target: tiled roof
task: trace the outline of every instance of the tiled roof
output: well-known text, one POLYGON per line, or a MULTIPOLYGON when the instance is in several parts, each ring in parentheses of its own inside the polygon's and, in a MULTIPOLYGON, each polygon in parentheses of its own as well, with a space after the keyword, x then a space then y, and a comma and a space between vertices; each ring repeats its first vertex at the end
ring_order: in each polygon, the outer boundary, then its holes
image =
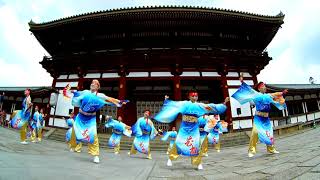
POLYGON ((302 90, 308 90, 312 89, 313 90, 318 90, 316 89, 320 90, 320 84, 267 84, 267 87, 277 89, 285 89, 302 90))
POLYGON ((40 23, 36 23, 31 20, 28 25, 31 27, 51 25, 64 24, 81 21, 89 19, 99 18, 110 15, 111 16, 116 16, 120 14, 127 13, 137 13, 142 12, 140 13, 157 12, 161 11, 180 12, 184 11, 189 12, 197 12, 212 13, 219 14, 223 16, 227 15, 238 16, 245 18, 252 18, 262 20, 268 20, 266 21, 274 20, 283 21, 284 15, 282 12, 274 16, 263 15, 234 10, 217 8, 202 7, 196 6, 198 7, 192 6, 147 6, 140 7, 132 7, 124 8, 112 9, 81 14, 55 20, 47 22, 40 23))

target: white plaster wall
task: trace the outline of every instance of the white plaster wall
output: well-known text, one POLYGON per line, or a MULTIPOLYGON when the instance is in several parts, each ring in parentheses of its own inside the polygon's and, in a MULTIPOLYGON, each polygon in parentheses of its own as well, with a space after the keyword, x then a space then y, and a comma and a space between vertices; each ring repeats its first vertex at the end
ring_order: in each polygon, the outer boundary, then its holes
MULTIPOLYGON (((249 103, 244 103, 246 104, 241 105, 238 101, 231 97, 231 95, 235 93, 237 89, 228 89, 230 97, 230 101, 231 111, 232 117, 243 117, 247 116, 251 116, 250 105, 249 103), (237 113, 237 108, 241 108, 241 114, 238 116, 237 113)), ((255 112, 255 108, 253 108, 252 110, 253 116, 255 112)))

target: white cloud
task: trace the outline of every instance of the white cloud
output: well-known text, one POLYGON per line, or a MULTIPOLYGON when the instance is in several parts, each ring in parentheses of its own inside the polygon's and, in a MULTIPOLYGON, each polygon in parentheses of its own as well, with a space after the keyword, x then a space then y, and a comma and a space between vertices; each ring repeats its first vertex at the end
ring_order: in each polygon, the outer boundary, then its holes
POLYGON ((301 67, 300 67, 295 64, 290 62, 293 57, 292 56, 292 49, 288 48, 278 57, 277 61, 270 61, 270 62, 260 74, 259 76, 259 80, 264 81, 265 81, 270 84, 279 83, 289 84, 293 84, 300 81, 300 82, 303 81, 304 72, 302 71, 301 67))
POLYGON ((34 62, 38 57, 38 61, 45 54, 47 54, 45 50, 40 46, 38 41, 32 36, 28 26, 27 22, 22 22, 19 20, 17 15, 15 11, 9 6, 3 6, 0 10, 0 22, 4 40, 6 43, 8 45, 18 53, 21 57, 25 57, 20 61, 34 62))
POLYGON ((290 83, 294 84, 301 83, 308 83, 309 77, 312 76, 316 79, 320 79, 320 63, 314 65, 314 58, 320 58, 318 57, 312 57, 320 53, 316 52, 310 52, 315 54, 307 57, 311 58, 305 58, 307 52, 304 46, 306 43, 312 44, 315 46, 320 46, 319 42, 313 44, 315 38, 320 32, 320 22, 318 19, 320 15, 319 11, 320 7, 320 3, 307 3, 302 0, 291 5, 286 15, 284 24, 268 47, 269 55, 273 57, 273 59, 262 72, 259 77, 262 80, 268 83, 290 83))
POLYGON ((50 86, 52 82, 52 78, 47 74, 49 73, 44 72, 41 67, 37 67, 31 68, 28 66, 23 66, 20 64, 13 64, 9 63, 3 59, 0 58, 0 86, 36 86, 45 85, 50 86))
POLYGON ((5 44, 7 49, 11 49, 15 54, 12 55, 12 58, 19 58, 17 59, 4 59, 4 54, 0 54, 1 62, 0 68, 1 66, 0 86, 9 85, 30 85, 35 86, 46 85, 50 85, 52 81, 49 74, 47 74, 45 70, 40 67, 42 66, 38 63, 46 52, 41 46, 37 40, 32 36, 28 29, 28 23, 20 20, 16 12, 13 7, 6 5, 1 7, 0 8, 0 24, 2 35, 2 40, 5 44))

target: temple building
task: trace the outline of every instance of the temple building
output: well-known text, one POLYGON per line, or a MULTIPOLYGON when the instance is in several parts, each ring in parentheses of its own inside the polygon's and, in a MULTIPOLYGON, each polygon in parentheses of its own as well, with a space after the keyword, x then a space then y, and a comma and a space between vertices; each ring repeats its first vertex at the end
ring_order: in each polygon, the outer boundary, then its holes
MULTIPOLYGON (((54 79, 51 88, 61 91, 67 84, 78 90, 89 89, 90 84, 93 79, 98 79, 101 84, 100 92, 112 97, 131 100, 128 104, 121 108, 105 107, 97 116, 97 122, 107 114, 115 117, 122 116, 125 123, 132 125, 138 117, 142 116, 145 109, 149 109, 154 114, 160 110, 165 95, 169 95, 172 100, 186 100, 189 89, 197 89, 200 102, 222 103, 225 97, 231 96, 240 85, 239 77, 240 73, 244 73, 244 81, 251 86, 258 82, 257 76, 272 59, 265 50, 284 22, 284 14, 280 13, 274 16, 260 15, 236 11, 211 8, 181 7, 169 7, 145 7, 109 10, 83 14, 42 23, 29 22, 30 30, 42 46, 46 49, 50 56, 45 56, 40 63, 54 79)), ((320 85, 268 85, 268 89, 272 92, 289 88, 289 93, 286 98, 288 102, 288 108, 283 111, 274 110, 271 114, 274 126, 290 123, 301 122, 320 118, 320 85)), ((231 98, 231 102, 225 115, 220 117, 230 123, 230 130, 244 129, 252 127, 252 114, 255 110, 250 107, 249 103, 241 105, 231 98)), ((57 94, 57 101, 47 122, 49 126, 60 127, 66 127, 63 119, 74 109, 70 101, 57 94)), ((155 124, 159 128, 166 129, 174 125, 179 126, 179 117, 174 124, 155 124)))

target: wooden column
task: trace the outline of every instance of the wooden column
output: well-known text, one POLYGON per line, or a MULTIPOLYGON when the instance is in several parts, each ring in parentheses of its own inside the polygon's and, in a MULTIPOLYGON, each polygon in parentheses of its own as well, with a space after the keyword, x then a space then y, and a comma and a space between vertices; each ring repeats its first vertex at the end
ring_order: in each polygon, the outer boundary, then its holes
POLYGON ((253 69, 249 70, 249 73, 252 77, 252 79, 254 83, 254 85, 258 84, 257 76, 259 73, 259 69, 258 71, 259 67, 257 66, 255 66, 255 69, 253 69))
MULTIPOLYGON (((47 106, 47 115, 44 119, 45 123, 44 121, 45 126, 49 126, 49 122, 51 115, 51 108, 49 103, 50 103, 51 94, 50 93, 49 100, 47 106)), ((55 72, 51 72, 50 74, 53 78, 52 85, 52 89, 55 89, 56 85, 57 78, 59 77, 59 74, 55 72)))
MULTIPOLYGON (((180 58, 177 58, 176 60, 176 64, 172 67, 171 72, 172 75, 174 75, 173 79, 173 83, 174 95, 173 100, 178 101, 180 101, 182 97, 181 96, 181 90, 180 75, 182 74, 183 70, 182 66, 178 63, 183 62, 180 58)), ((175 126, 177 131, 179 130, 180 125, 182 121, 182 117, 180 114, 176 119, 176 120, 171 123, 170 126, 170 131, 172 127, 175 126)))
POLYGON ((181 100, 181 90, 180 81, 180 77, 179 75, 175 75, 173 79, 174 87, 174 100, 179 101, 177 100, 181 100))
MULTIPOLYGON (((229 97, 228 87, 226 77, 227 76, 223 75, 221 77, 221 87, 223 91, 223 95, 224 99, 228 97, 229 97)), ((226 119, 226 121, 229 125, 229 130, 232 130, 233 128, 232 122, 232 118, 231 109, 230 102, 226 104, 227 107, 225 121, 226 119)))
MULTIPOLYGON (((46 127, 49 126, 49 122, 51 114, 51 107, 49 103, 50 103, 51 95, 50 93, 48 104, 49 106, 50 107, 46 109, 49 109, 47 115, 44 120, 45 122, 44 123, 46 127)), ((52 86, 53 89, 55 89, 57 77, 53 77, 52 86)))
POLYGON ((252 75, 254 85, 258 84, 257 75, 252 75))
MULTIPOLYGON (((174 74, 173 81, 174 95, 173 99, 176 101, 180 101, 181 99, 181 89, 180 76, 176 74, 175 76, 174 74)), ((175 125, 176 129, 177 130, 178 130, 180 126, 182 119, 181 115, 179 115, 175 121, 170 124, 170 131, 175 125)))
MULTIPOLYGON (((218 70, 218 74, 221 75, 221 88, 223 92, 223 99, 224 99, 230 96, 229 95, 227 81, 226 75, 228 74, 227 65, 225 64, 218 70)), ((226 104, 227 108, 225 115, 225 120, 228 124, 228 128, 230 132, 231 131, 233 130, 232 119, 231 109, 230 102, 229 102, 226 104)))
MULTIPOLYGON (((79 76, 77 90, 79 91, 81 91, 85 88, 83 86, 84 82, 83 73, 80 73, 79 71, 78 76, 79 76)), ((74 115, 76 116, 77 115, 79 111, 79 107, 74 107, 74 115)))
POLYGON ((83 86, 84 82, 84 78, 81 76, 80 75, 78 82, 77 90, 81 91, 85 88, 83 86))
MULTIPOLYGON (((126 84, 126 80, 125 76, 121 76, 119 80, 119 90, 118 99, 120 100, 124 100, 126 97, 127 89, 126 84)), ((122 107, 117 109, 117 116, 121 116, 126 124, 125 111, 125 106, 127 105, 122 106, 122 107)), ((115 118, 117 118, 116 116, 115 118)))
POLYGON ((55 88, 56 84, 57 78, 54 78, 52 82, 52 88, 55 88))

